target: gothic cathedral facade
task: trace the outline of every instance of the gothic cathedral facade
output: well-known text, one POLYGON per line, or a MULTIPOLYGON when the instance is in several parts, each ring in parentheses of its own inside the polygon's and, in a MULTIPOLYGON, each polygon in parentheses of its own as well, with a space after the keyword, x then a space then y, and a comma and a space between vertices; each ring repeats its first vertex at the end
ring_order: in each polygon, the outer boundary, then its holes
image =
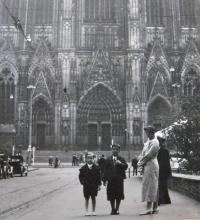
POLYGON ((30 144, 43 149, 91 149, 108 150, 111 142, 117 142, 124 147, 128 146, 132 149, 140 148, 144 138, 143 127, 148 124, 152 124, 159 129, 163 128, 171 124, 180 110, 180 103, 183 98, 195 94, 195 87, 200 75, 200 25, 200 4, 199 0, 6 0, 4 4, 0 4, 0 138, 6 140, 12 136, 16 145, 26 147, 30 144), (19 18, 25 35, 14 24, 12 16, 19 18), (31 38, 31 43, 25 40, 31 38))

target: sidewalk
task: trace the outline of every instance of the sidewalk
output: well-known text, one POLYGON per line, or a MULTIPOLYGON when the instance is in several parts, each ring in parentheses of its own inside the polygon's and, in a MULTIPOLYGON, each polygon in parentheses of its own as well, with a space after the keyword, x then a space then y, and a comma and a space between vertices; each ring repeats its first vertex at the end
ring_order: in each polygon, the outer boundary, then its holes
POLYGON ((138 177, 132 177, 128 179, 127 178, 125 185, 125 196, 126 196, 125 200, 122 204, 121 211, 123 213, 127 213, 124 215, 133 215, 132 219, 143 220, 150 220, 148 219, 155 220, 191 220, 200 220, 200 202, 199 202, 179 193, 175 191, 169 190, 170 197, 172 202, 172 204, 168 205, 163 205, 159 206, 159 213, 157 214, 144 216, 140 216, 139 213, 143 210, 145 209, 145 203, 141 203, 141 188, 142 178, 138 177))

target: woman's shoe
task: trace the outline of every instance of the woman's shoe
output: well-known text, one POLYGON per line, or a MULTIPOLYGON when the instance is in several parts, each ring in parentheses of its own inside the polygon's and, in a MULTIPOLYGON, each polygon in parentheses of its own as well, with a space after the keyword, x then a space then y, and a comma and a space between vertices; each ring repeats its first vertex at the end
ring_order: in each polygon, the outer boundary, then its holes
POLYGON ((139 215, 145 215, 152 214, 153 211, 151 209, 147 209, 149 210, 146 210, 140 213, 139 215))
POLYGON ((159 210, 157 209, 156 209, 152 211, 152 214, 158 214, 159 210))

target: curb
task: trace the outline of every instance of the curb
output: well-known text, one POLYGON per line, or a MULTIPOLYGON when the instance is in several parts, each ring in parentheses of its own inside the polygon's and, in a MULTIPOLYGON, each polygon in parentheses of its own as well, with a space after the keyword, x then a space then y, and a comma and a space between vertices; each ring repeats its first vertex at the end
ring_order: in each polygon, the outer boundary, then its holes
POLYGON ((36 167, 29 169, 28 168, 28 172, 30 172, 35 171, 40 169, 38 168, 34 168, 36 167))

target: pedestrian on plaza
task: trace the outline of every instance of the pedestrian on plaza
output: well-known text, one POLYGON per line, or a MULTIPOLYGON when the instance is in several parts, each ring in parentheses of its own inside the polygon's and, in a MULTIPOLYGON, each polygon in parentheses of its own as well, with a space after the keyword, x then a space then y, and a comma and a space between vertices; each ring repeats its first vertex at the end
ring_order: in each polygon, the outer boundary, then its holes
POLYGON ((101 182, 100 172, 100 168, 94 163, 93 154, 89 152, 88 153, 86 159, 86 164, 80 168, 79 178, 80 182, 83 186, 83 194, 85 198, 85 211, 86 211, 85 215, 87 216, 92 215, 92 216, 96 216, 95 210, 96 208, 96 197, 98 193, 98 190, 100 190, 101 182), (88 212, 89 200, 91 196, 92 204, 92 212, 91 214, 88 212))
POLYGON ((4 164, 3 159, 0 155, 0 178, 3 178, 4 174, 4 164))
POLYGON ((83 163, 84 162, 83 158, 83 154, 81 152, 79 159, 79 163, 83 163))
POLYGON ((168 191, 168 179, 171 177, 172 173, 171 175, 170 157, 169 152, 165 147, 166 139, 164 135, 157 136, 157 138, 159 142, 160 148, 157 159, 158 159, 159 167, 159 196, 158 205, 163 204, 171 204, 171 202, 168 191))
POLYGON ((149 126, 144 128, 145 131, 148 138, 147 142, 145 144, 144 142, 144 147, 140 156, 140 159, 138 163, 138 167, 142 167, 143 169, 142 193, 142 202, 146 201, 147 203, 147 209, 143 212, 140 213, 140 215, 144 215, 158 213, 157 205, 158 197, 158 185, 159 171, 159 167, 157 157, 159 149, 159 143, 155 136, 156 129, 152 126, 149 126))
POLYGON ((103 179, 103 178, 105 163, 106 160, 103 153, 98 160, 98 164, 100 168, 101 176, 102 181, 103 179))
POLYGON ((75 156, 75 165, 78 166, 79 166, 79 158, 77 154, 75 156))
POLYGON ((85 162, 86 162, 87 154, 88 154, 88 150, 86 149, 84 153, 85 162))
POLYGON ((114 144, 110 147, 112 147, 112 156, 108 157, 105 162, 103 178, 104 185, 107 185, 107 200, 110 201, 111 209, 111 215, 119 215, 119 209, 121 201, 122 200, 124 199, 124 179, 126 178, 125 171, 128 167, 127 163, 126 163, 125 159, 120 156, 119 155, 120 149, 120 145, 116 144, 114 144))
POLYGON ((75 166, 76 164, 76 154, 73 154, 72 157, 72 166, 75 166))
POLYGON ((54 166, 54 168, 58 168, 60 164, 60 161, 57 156, 55 159, 54 166))
POLYGON ((133 177, 135 173, 137 177, 137 168, 138 160, 135 156, 132 160, 133 173, 133 177))
POLYGON ((48 162, 50 167, 51 166, 52 168, 53 164, 53 156, 49 156, 48 162))

